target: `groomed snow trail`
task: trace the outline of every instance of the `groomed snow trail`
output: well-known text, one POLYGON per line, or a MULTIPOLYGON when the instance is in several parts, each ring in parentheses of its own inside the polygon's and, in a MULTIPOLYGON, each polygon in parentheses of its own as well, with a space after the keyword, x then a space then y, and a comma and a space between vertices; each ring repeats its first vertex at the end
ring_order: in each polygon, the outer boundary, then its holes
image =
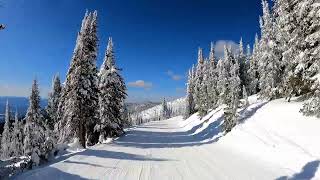
POLYGON ((239 108, 239 123, 232 131, 224 136, 221 130, 223 119, 223 106, 213 110, 201 119, 195 114, 186 120, 179 116, 166 120, 147 123, 130 129, 125 135, 108 144, 101 144, 91 147, 84 151, 64 156, 56 160, 58 162, 26 172, 14 178, 23 180, 78 179, 135 180, 193 180, 197 179, 206 180, 268 180, 272 179, 281 180, 313 180, 320 179, 320 145, 319 141, 320 133, 320 119, 313 117, 305 117, 299 111, 304 103, 295 98, 289 103, 282 99, 266 102, 258 100, 256 95, 249 97, 250 106, 244 109, 239 108))
POLYGON ((120 180, 124 179, 133 180, 152 180, 157 179, 162 180, 169 179, 171 180, 188 179, 192 180, 197 179, 205 180, 220 179, 241 179, 245 180, 256 179, 275 179, 284 175, 284 171, 269 163, 269 164, 250 156, 238 153, 217 143, 200 143, 197 138, 184 129, 181 125, 182 117, 176 117, 168 120, 156 122, 152 122, 139 126, 128 131, 126 135, 111 143, 107 144, 100 144, 78 153, 52 165, 29 171, 15 178, 18 179, 30 180, 71 179, 97 179, 120 180))

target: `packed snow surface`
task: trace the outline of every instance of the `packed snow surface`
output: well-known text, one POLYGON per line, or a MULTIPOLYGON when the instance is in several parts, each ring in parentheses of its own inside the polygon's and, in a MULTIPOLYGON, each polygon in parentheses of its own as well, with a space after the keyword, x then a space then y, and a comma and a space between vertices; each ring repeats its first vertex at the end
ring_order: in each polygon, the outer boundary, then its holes
POLYGON ((273 179, 283 180, 288 179, 320 179, 319 165, 320 161, 320 145, 319 141, 320 133, 320 120, 312 117, 304 117, 299 111, 303 103, 296 100, 289 103, 282 99, 269 102, 258 101, 254 95, 249 99, 251 105, 246 109, 239 109, 240 122, 231 132, 225 135, 220 131, 223 120, 223 107, 219 107, 201 119, 195 115, 186 120, 179 116, 167 120, 151 122, 132 128, 122 137, 107 144, 99 144, 84 151, 73 154, 61 161, 42 168, 29 171, 14 178, 28 180, 43 179, 47 180, 54 179, 103 179, 120 180, 125 179, 132 180, 157 179, 161 180, 168 179, 178 180, 183 179, 191 180, 198 179, 233 179, 247 180, 252 179, 266 180, 273 179))

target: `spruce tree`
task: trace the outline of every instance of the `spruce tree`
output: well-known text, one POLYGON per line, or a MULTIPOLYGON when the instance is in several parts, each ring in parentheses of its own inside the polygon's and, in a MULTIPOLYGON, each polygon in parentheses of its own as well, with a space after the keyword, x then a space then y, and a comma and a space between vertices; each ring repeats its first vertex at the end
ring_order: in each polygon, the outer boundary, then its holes
POLYGON ((204 73, 203 71, 204 67, 204 59, 203 52, 202 48, 199 48, 198 53, 198 59, 197 64, 195 68, 195 76, 194 81, 195 79, 194 90, 194 100, 195 102, 196 108, 198 111, 201 101, 201 94, 202 84, 204 73))
POLYGON ((295 41, 292 45, 293 40, 291 36, 293 35, 292 33, 296 27, 295 23, 296 19, 294 15, 292 10, 294 1, 282 0, 275 0, 273 10, 274 21, 275 21, 274 25, 274 29, 276 36, 275 40, 277 47, 281 54, 280 59, 280 79, 279 92, 283 95, 290 100, 291 96, 297 92, 298 86, 295 85, 296 80, 301 79, 301 75, 294 73, 297 64, 294 60, 296 55, 296 51, 294 47, 295 41))
POLYGON ((12 154, 11 155, 12 149, 10 147, 12 138, 11 134, 10 123, 10 111, 8 99, 6 103, 5 116, 5 120, 4 129, 2 133, 1 144, 2 159, 3 158, 9 158, 12 154))
MULTIPOLYGON (((320 58, 319 54, 320 50, 320 40, 319 36, 320 32, 319 28, 320 24, 319 15, 320 7, 317 1, 313 0, 305 1, 307 0, 301 0, 296 6, 295 10, 295 14, 297 14, 297 18, 301 23, 300 31, 299 28, 295 29, 301 40, 297 47, 299 54, 297 61, 299 62, 296 71, 300 70, 302 75, 302 80, 307 85, 307 89, 311 91, 310 93, 311 97, 309 101, 304 104, 302 111, 305 115, 315 115, 320 118, 320 107, 319 109, 320 101, 320 95, 319 70, 320 72, 319 64, 320 58), (308 86, 311 86, 310 89, 308 86)), ((301 91, 304 92, 306 88, 301 87, 301 91)))
POLYGON ((258 83, 259 85, 259 73, 258 69, 259 63, 260 54, 259 43, 258 35, 256 33, 255 38, 255 40, 253 48, 253 50, 252 54, 249 59, 249 65, 248 74, 250 83, 248 84, 250 91, 249 93, 251 94, 255 94, 260 91, 259 90, 258 83))
POLYGON ((217 87, 218 75, 216 65, 216 61, 214 51, 214 45, 212 42, 211 45, 209 56, 209 60, 208 77, 208 81, 207 79, 208 86, 208 90, 207 88, 208 94, 208 100, 207 98, 209 108, 213 108, 212 109, 216 108, 218 101, 218 91, 217 87))
POLYGON ((18 116, 18 112, 16 110, 15 117, 15 121, 13 125, 12 139, 11 144, 11 148, 13 152, 13 156, 18 157, 22 155, 23 153, 23 135, 22 122, 19 122, 18 116))
POLYGON ((207 110, 208 111, 210 107, 209 102, 211 102, 207 99, 209 99, 209 95, 208 91, 210 86, 210 64, 208 60, 205 60, 203 64, 202 71, 202 80, 199 85, 198 90, 198 111, 200 116, 202 117, 207 114, 207 110))
POLYGON ((263 11, 263 15, 260 19, 261 33, 262 33, 259 47, 262 53, 259 62, 259 69, 260 77, 259 81, 260 95, 262 98, 270 100, 276 98, 280 96, 279 87, 281 81, 280 76, 280 59, 279 55, 280 55, 279 51, 277 48, 275 36, 274 23, 273 17, 270 11, 268 2, 266 0, 262 0, 263 11))
POLYGON ((57 129, 60 132, 59 137, 59 142, 61 143, 74 141, 75 138, 79 139, 80 144, 84 147, 98 141, 98 137, 94 137, 94 127, 98 120, 97 114, 98 106, 98 80, 96 64, 98 39, 97 38, 97 11, 93 13, 86 13, 82 22, 82 26, 77 38, 77 40, 70 66, 62 93, 59 108, 59 124, 57 129))
POLYGON ((247 86, 248 79, 247 70, 248 72, 247 65, 247 58, 244 51, 244 47, 243 42, 241 37, 239 44, 239 56, 238 54, 237 58, 240 68, 239 70, 240 74, 241 86, 243 85, 247 86))
POLYGON ((43 155, 42 148, 43 143, 44 145, 45 139, 45 131, 43 123, 44 121, 43 117, 41 113, 40 104, 40 99, 38 85, 37 80, 34 80, 32 86, 31 94, 29 100, 29 105, 25 118, 26 123, 24 127, 24 142, 23 147, 24 155, 31 156, 32 161, 34 165, 39 165, 40 161, 40 157, 43 155))
POLYGON ((104 139, 108 137, 117 136, 123 133, 123 128, 125 121, 121 112, 124 107, 124 101, 127 95, 126 92, 126 86, 124 80, 120 74, 120 69, 118 69, 116 65, 114 52, 112 38, 109 38, 108 44, 105 55, 104 61, 100 69, 99 78, 99 108, 100 122, 98 126, 96 126, 96 130, 100 132, 100 139, 104 139))
POLYGON ((189 70, 188 77, 187 87, 186 104, 186 109, 184 117, 186 119, 192 115, 194 112, 195 114, 195 106, 193 96, 193 85, 192 83, 193 79, 192 74, 192 70, 189 70))
POLYGON ((239 66, 237 62, 237 60, 233 66, 232 64, 230 75, 228 80, 229 82, 230 89, 226 95, 225 98, 226 106, 224 110, 224 117, 223 128, 226 133, 230 132, 235 125, 237 124, 237 120, 238 116, 237 111, 239 104, 239 100, 240 86, 241 82, 239 76, 239 66))
POLYGON ((217 67, 218 74, 219 80, 217 84, 217 86, 219 94, 219 104, 226 104, 228 100, 227 101, 228 97, 227 97, 230 92, 230 87, 229 80, 231 68, 234 61, 234 60, 231 54, 230 50, 227 49, 225 45, 224 50, 224 59, 220 60, 219 61, 217 67))
POLYGON ((162 104, 161 108, 162 106, 161 111, 161 119, 163 120, 171 118, 170 117, 170 110, 166 101, 165 98, 164 98, 162 102, 162 104))
POLYGON ((50 93, 49 94, 48 100, 48 104, 46 108, 46 111, 48 115, 48 118, 46 123, 50 130, 53 130, 58 118, 57 116, 58 112, 58 108, 60 100, 61 91, 62 89, 60 80, 59 75, 55 75, 52 82, 52 89, 50 93))

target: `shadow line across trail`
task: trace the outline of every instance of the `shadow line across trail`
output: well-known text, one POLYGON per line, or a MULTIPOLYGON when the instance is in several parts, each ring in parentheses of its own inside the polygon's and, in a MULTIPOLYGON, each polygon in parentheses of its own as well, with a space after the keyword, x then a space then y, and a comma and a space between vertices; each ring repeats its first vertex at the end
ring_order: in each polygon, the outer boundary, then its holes
POLYGON ((319 166, 320 162, 320 160, 316 160, 309 162, 306 164, 304 166, 301 170, 300 172, 296 173, 289 177, 287 176, 283 176, 276 179, 277 180, 310 180, 314 177, 317 170, 319 166))
MULTIPOLYGON (((113 145, 120 146, 130 147, 145 148, 177 148, 189 146, 196 146, 213 143, 218 141, 220 137, 222 137, 224 133, 222 129, 223 119, 224 121, 223 115, 221 108, 216 110, 209 116, 205 116, 201 123, 195 126, 191 129, 187 131, 179 131, 182 127, 168 125, 170 120, 165 121, 166 123, 163 122, 159 123, 159 122, 147 124, 141 126, 131 130, 124 136, 113 142, 113 145), (216 120, 211 122, 209 120, 215 115, 216 120), (202 131, 197 132, 200 128, 202 131), (204 128, 202 127, 207 126, 204 128)), ((261 108, 267 103, 265 102, 243 110, 239 112, 240 116, 239 123, 243 123, 247 119, 251 117, 261 108)))

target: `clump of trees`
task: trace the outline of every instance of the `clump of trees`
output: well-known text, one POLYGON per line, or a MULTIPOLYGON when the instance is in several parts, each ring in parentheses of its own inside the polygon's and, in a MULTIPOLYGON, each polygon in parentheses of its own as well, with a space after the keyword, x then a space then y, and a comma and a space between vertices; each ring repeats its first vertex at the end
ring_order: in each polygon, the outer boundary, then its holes
POLYGON ((113 43, 110 37, 105 55, 104 62, 99 71, 96 64, 98 47, 97 24, 98 16, 96 11, 94 12, 86 13, 83 19, 80 31, 77 38, 75 47, 65 82, 61 84, 59 76, 55 75, 53 79, 52 90, 49 94, 48 104, 44 111, 40 108, 40 100, 39 89, 37 80, 33 81, 28 110, 23 121, 19 121, 18 114, 16 114, 14 123, 9 122, 11 121, 9 102, 6 103, 5 124, 1 139, 1 158, 5 158, 16 157, 24 155, 30 158, 30 165, 38 165, 50 159, 57 150, 57 144, 65 144, 77 141, 84 147, 95 144, 109 137, 119 136, 124 132, 123 129, 128 123, 124 102, 126 98, 126 86, 120 72, 121 70, 116 65, 113 43))
POLYGON ((261 32, 260 37, 256 34, 252 53, 248 44, 247 47, 247 53, 244 53, 244 46, 241 38, 239 45, 239 50, 237 54, 232 54, 230 48, 225 47, 224 58, 215 60, 212 46, 207 61, 203 56, 202 49, 199 49, 197 64, 192 66, 189 72, 187 87, 186 106, 186 118, 195 112, 199 112, 200 117, 204 115, 211 109, 219 105, 225 104, 225 119, 223 127, 226 132, 230 131, 237 123, 237 109, 239 105, 239 99, 244 98, 243 106, 248 107, 248 95, 258 94, 261 99, 271 100, 283 97, 290 101, 291 97, 303 95, 309 98, 301 110, 305 115, 315 115, 320 117, 320 85, 319 80, 320 40, 319 35, 320 17, 319 13, 320 9, 316 0, 289 1, 285 0, 275 0, 273 8, 270 8, 267 0, 262 0, 262 5, 263 13, 259 20, 261 32))

